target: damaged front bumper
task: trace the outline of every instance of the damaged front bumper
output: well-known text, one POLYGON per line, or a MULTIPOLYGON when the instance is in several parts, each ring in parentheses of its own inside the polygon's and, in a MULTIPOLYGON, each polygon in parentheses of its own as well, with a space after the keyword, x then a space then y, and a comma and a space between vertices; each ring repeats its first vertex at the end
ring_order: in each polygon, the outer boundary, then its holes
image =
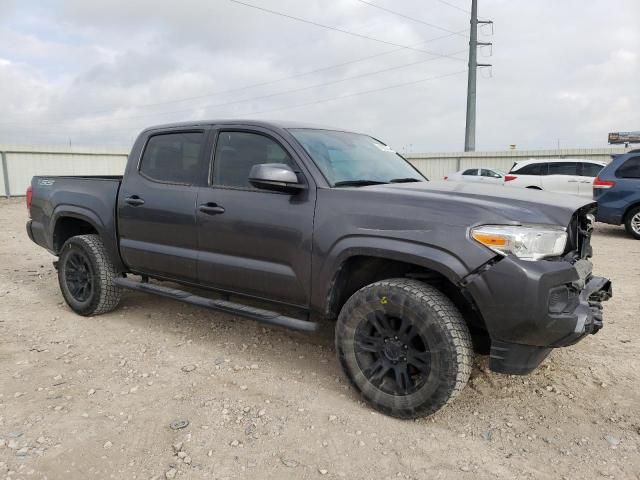
POLYGON ((592 275, 592 263, 583 258, 572 263, 563 259, 551 261, 525 262, 509 255, 469 280, 465 286, 474 299, 482 315, 491 339, 490 367, 493 371, 512 374, 526 374, 535 369, 546 357, 553 348, 562 347, 574 344, 586 336, 598 332, 603 326, 602 303, 612 296, 611 282, 605 278, 592 275))

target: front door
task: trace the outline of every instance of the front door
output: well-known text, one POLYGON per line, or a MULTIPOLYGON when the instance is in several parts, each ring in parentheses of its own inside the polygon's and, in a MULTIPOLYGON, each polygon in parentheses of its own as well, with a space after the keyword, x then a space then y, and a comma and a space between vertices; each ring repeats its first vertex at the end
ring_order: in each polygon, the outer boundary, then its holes
POLYGON ((132 271, 189 281, 197 281, 197 250, 196 203, 199 186, 206 182, 208 166, 205 150, 207 131, 201 130, 164 133, 150 136, 146 142, 139 163, 131 162, 120 189, 118 201, 118 223, 121 255, 125 263, 132 271))
POLYGON ((309 302, 311 275, 311 255, 315 191, 311 178, 295 160, 295 154, 285 140, 265 129, 233 127, 229 129, 220 129, 217 136, 209 186, 200 188, 197 201, 198 241, 200 250, 198 260, 199 281, 203 284, 227 291, 265 298, 299 306, 307 306, 309 302), (284 163, 290 165, 309 188, 295 195, 256 189, 248 182, 249 173, 253 165, 264 163, 284 163))

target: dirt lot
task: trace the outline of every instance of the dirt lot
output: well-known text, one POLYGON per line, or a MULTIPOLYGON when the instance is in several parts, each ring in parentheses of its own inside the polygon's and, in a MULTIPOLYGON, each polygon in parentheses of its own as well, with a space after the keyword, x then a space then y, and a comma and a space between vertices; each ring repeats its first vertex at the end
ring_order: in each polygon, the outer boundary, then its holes
POLYGON ((13 478, 221 478, 401 478, 474 478, 640 478, 640 330, 640 242, 628 238, 620 228, 599 226, 594 238, 596 271, 613 279, 615 296, 606 306, 605 329, 575 346, 555 352, 538 371, 527 377, 511 377, 488 372, 485 358, 478 358, 469 386, 457 400, 435 416, 417 421, 400 421, 372 412, 346 383, 334 356, 331 333, 307 336, 141 294, 127 293, 119 310, 96 318, 82 318, 72 313, 62 301, 50 255, 29 241, 24 230, 26 211, 22 199, 0 202, 0 477, 13 478), (185 428, 174 430, 169 426, 180 419, 190 422, 185 428))

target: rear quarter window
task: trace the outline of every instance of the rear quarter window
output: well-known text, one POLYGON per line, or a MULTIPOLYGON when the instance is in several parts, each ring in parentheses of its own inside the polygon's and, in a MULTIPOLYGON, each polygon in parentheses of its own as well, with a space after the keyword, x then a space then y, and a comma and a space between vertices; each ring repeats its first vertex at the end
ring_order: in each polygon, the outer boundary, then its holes
POLYGON ((596 177, 604 167, 604 166, 598 164, 590 163, 581 163, 581 171, 580 175, 587 177, 596 177))
POLYGON ((633 178, 640 179, 640 156, 628 158, 616 171, 616 177, 621 178, 633 178))
POLYGON ((514 173, 520 175, 534 175, 538 176, 547 174, 548 164, 546 163, 536 163, 532 164, 526 165, 521 168, 517 170, 512 170, 511 174, 514 173))

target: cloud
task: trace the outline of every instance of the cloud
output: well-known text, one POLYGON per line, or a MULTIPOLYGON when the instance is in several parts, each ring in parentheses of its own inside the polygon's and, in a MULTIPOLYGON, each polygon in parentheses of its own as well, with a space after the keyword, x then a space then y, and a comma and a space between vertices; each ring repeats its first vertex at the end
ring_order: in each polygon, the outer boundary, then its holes
MULTIPOLYGON (((248 117, 299 120, 370 132, 402 151, 461 150, 464 133, 466 81, 466 38, 455 34, 417 47, 440 53, 461 52, 459 60, 445 58, 419 63, 430 55, 297 22, 226 1, 184 0, 180 2, 130 1, 91 2, 71 0, 40 4, 0 1, 0 101, 4 105, 0 126, 0 143, 66 143, 71 136, 74 144, 130 144, 137 132, 145 126, 172 121, 203 118, 248 117)), ((480 59, 494 64, 492 78, 478 78, 478 149, 502 149, 515 142, 519 148, 550 148, 560 140, 563 147, 605 146, 607 131, 636 129, 640 66, 638 57, 640 5, 632 0, 584 2, 482 0, 480 14, 495 21, 495 36, 480 38, 494 43, 492 59, 480 59)), ((413 45, 448 33, 351 0, 298 2, 293 0, 246 1, 255 5, 403 45, 413 45)), ((469 27, 467 15, 433 0, 408 0, 402 3, 380 0, 375 4, 456 32, 469 27)), ((466 1, 450 0, 465 9, 466 1)))

